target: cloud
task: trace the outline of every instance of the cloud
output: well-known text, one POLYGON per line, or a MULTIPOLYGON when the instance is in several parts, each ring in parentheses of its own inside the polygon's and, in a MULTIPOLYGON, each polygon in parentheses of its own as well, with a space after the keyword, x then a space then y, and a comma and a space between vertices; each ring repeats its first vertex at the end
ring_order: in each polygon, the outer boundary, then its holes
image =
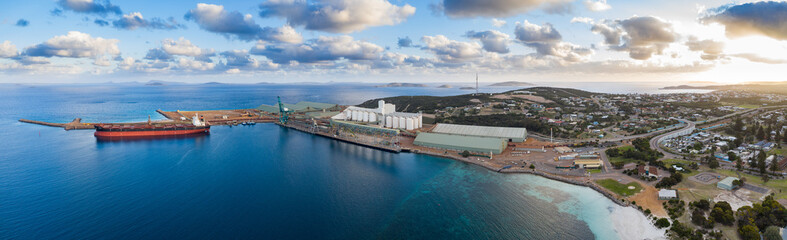
POLYGON ((273 17, 285 18, 290 25, 297 26, 303 26, 307 29, 336 33, 347 33, 364 30, 369 27, 400 24, 415 13, 415 8, 407 4, 400 6, 394 5, 386 0, 316 0, 312 1, 302 0, 267 0, 260 5, 260 16, 264 18, 273 17))
POLYGON ((759 56, 759 55, 751 53, 741 53, 737 54, 731 54, 730 56, 742 58, 746 59, 753 62, 763 63, 770 64, 787 64, 787 59, 776 59, 759 56))
POLYGON ((607 4, 607 0, 600 0, 596 1, 590 0, 585 0, 583 3, 588 10, 596 12, 603 11, 611 9, 611 5, 607 4))
POLYGON ((293 43, 298 43, 302 41, 302 36, 289 26, 285 26, 281 28, 262 27, 255 23, 251 14, 242 14, 236 11, 229 12, 225 10, 223 6, 209 4, 199 3, 196 8, 189 11, 183 18, 194 21, 203 29, 212 32, 221 34, 228 38, 234 38, 246 41, 260 40, 293 43))
POLYGON ((24 27, 25 27, 29 25, 29 21, 24 19, 20 19, 16 22, 15 26, 24 27))
POLYGON ((591 18, 585 17, 573 17, 570 22, 573 23, 578 23, 593 24, 594 22, 595 21, 591 18))
POLYGON ((434 9, 443 12, 446 16, 463 18, 470 17, 505 17, 527 12, 539 8, 544 8, 547 13, 557 13, 561 14, 570 12, 570 4, 574 0, 442 0, 439 4, 432 7, 434 9))
POLYGON ((169 30, 181 28, 185 28, 185 26, 176 22, 173 17, 168 19, 169 20, 164 20, 160 18, 153 18, 149 20, 144 19, 141 13, 137 12, 133 12, 122 16, 120 19, 112 22, 113 26, 118 29, 133 30, 140 28, 154 29, 169 30))
POLYGON ((766 2, 756 2, 737 5, 726 5, 715 9, 711 9, 705 12, 705 16, 700 18, 701 22, 706 24, 711 23, 718 23, 725 26, 726 35, 731 38, 753 35, 761 35, 780 40, 787 40, 787 2, 779 2, 770 1, 766 2))
POLYGON ((705 40, 700 40, 694 36, 690 36, 688 41, 686 42, 686 46, 688 46, 690 51, 699 51, 703 52, 701 58, 705 60, 713 60, 718 59, 723 56, 724 44, 725 43, 707 39, 705 40))
POLYGON ((173 59, 172 58, 172 56, 163 50, 159 48, 152 48, 154 49, 149 49, 144 59, 153 60, 164 60, 164 61, 173 59))
POLYGON ((15 45, 14 45, 9 41, 4 41, 0 46, 0 58, 10 58, 15 57, 18 55, 18 51, 15 45))
POLYGON ((397 45, 399 48, 403 48, 414 47, 419 48, 422 46, 418 45, 414 45, 412 39, 408 36, 407 36, 403 38, 399 37, 397 41, 397 45))
POLYGON ((517 22, 515 29, 515 35, 516 39, 525 45, 534 49, 539 56, 551 56, 556 57, 568 62, 577 62, 586 60, 593 52, 592 50, 570 43, 562 41, 562 36, 551 24, 547 23, 541 26, 525 21, 521 23, 517 22))
POLYGON ((608 45, 611 50, 628 52, 631 58, 639 60, 646 60, 653 56, 662 54, 664 49, 677 40, 678 35, 674 31, 671 24, 660 19, 652 16, 639 17, 635 16, 624 20, 606 20, 600 23, 594 24, 591 29, 594 33, 600 34, 604 36, 604 43, 608 45))
POLYGON ((482 46, 475 42, 463 42, 449 39, 442 35, 435 36, 425 36, 420 40, 426 44, 422 49, 430 51, 437 56, 437 58, 444 62, 454 63, 466 61, 479 58, 483 56, 482 51, 482 46))
POLYGON ((492 21, 492 25, 499 28, 500 27, 502 27, 508 23, 504 20, 499 19, 495 18, 494 18, 490 21, 492 21))
POLYGON ((493 30, 478 32, 473 31, 469 31, 464 35, 469 38, 476 39, 481 41, 483 45, 483 49, 490 52, 495 52, 504 54, 510 52, 508 45, 509 40, 510 36, 501 32, 493 30))
POLYGON ((66 35, 56 36, 43 43, 24 48, 23 55, 35 57, 52 57, 83 58, 93 58, 97 60, 102 57, 109 55, 116 56, 121 54, 117 44, 120 41, 116 39, 106 39, 99 37, 94 38, 88 34, 75 31, 70 31, 66 35))
POLYGON ((304 63, 313 63, 339 60, 343 59, 350 60, 371 60, 378 59, 380 54, 385 50, 382 47, 365 41, 358 41, 349 36, 344 35, 331 37, 327 36, 322 36, 304 43, 298 44, 283 43, 277 44, 269 44, 264 42, 260 42, 250 50, 251 54, 264 56, 276 63, 281 64, 287 64, 291 62, 304 63))
MULTIPOLYGON (((73 11, 79 13, 92 14, 96 14, 101 16, 105 16, 108 14, 113 14, 118 15, 123 14, 121 10, 118 6, 112 5, 109 1, 79 0, 60 0, 56 3, 63 9, 73 11)), ((53 10, 52 14, 54 15, 57 13, 53 10)), ((61 11, 57 10, 58 16, 61 11)))
POLYGON ((215 51, 212 49, 206 49, 200 48, 192 43, 188 40, 182 37, 177 40, 170 39, 166 39, 162 40, 162 49, 167 53, 171 55, 190 56, 194 57, 205 56, 211 56, 215 55, 215 51))
POLYGON ((104 20, 98 19, 96 19, 95 21, 94 19, 94 23, 98 25, 104 27, 102 26, 106 26, 110 24, 109 22, 104 20))

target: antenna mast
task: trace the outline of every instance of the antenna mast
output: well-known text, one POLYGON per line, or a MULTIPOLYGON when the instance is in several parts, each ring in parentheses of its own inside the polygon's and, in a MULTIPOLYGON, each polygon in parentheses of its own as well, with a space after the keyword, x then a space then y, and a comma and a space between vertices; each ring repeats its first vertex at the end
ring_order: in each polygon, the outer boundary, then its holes
POLYGON ((478 92, 478 73, 476 73, 476 95, 480 94, 478 92))

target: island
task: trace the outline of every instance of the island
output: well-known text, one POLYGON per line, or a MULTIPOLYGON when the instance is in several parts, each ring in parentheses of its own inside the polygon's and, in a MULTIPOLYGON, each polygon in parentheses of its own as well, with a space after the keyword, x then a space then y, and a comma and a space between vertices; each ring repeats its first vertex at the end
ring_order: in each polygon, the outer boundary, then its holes
POLYGON ((436 88, 452 88, 453 86, 446 84, 442 85, 441 85, 436 88))
POLYGON ((408 83, 390 83, 388 84, 374 86, 377 87, 426 87, 428 86, 424 84, 408 83))

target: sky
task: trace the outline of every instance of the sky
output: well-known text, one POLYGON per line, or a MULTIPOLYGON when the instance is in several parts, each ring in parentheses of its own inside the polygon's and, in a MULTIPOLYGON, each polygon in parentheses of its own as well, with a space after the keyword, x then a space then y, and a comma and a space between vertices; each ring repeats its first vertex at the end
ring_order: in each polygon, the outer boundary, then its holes
POLYGON ((787 73, 787 1, 768 1, 662 0, 658 1, 616 0, 322 0, 186 1, 32 0, 1 4, 0 13, 0 83, 76 83, 162 80, 166 81, 247 83, 268 82, 411 82, 416 83, 473 81, 477 72, 483 82, 519 81, 530 82, 566 81, 571 82, 665 82, 686 83, 705 82, 736 83, 750 81, 783 81, 787 73))

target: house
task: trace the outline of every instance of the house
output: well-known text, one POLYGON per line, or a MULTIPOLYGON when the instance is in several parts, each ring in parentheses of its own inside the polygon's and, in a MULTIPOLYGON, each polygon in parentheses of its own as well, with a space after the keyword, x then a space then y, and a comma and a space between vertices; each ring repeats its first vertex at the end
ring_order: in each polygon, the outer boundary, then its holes
POLYGON ((649 177, 659 177, 658 170, 656 167, 652 166, 647 166, 642 165, 638 166, 638 173, 640 176, 649 177))
POLYGON ((678 199, 677 192, 676 190, 665 189, 661 189, 658 193, 658 199, 661 200, 665 200, 678 199))

